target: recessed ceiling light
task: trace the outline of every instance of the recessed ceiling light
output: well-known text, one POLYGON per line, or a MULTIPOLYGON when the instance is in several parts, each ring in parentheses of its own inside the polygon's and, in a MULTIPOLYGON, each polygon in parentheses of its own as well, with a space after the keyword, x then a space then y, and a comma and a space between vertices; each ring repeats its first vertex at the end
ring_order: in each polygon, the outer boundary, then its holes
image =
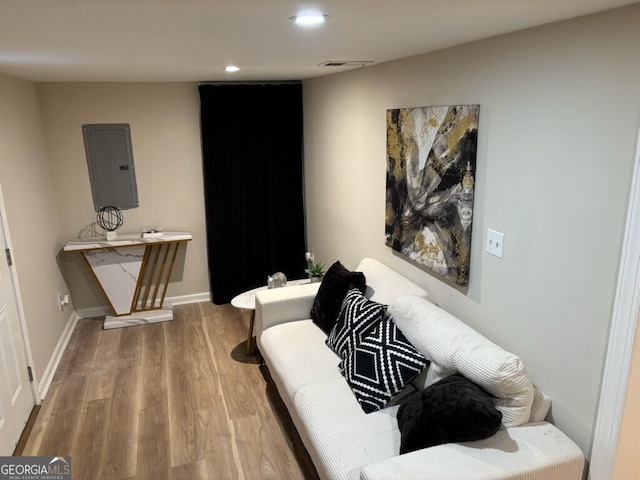
POLYGON ((234 65, 229 65, 225 67, 225 71, 228 73, 234 73, 239 71, 240 69, 240 68, 234 65))
POLYGON ((324 23, 330 16, 319 13, 313 12, 308 12, 306 13, 301 13, 297 15, 290 18, 296 25, 303 26, 318 26, 324 23))
POLYGON ((329 67, 358 66, 362 67, 373 64, 375 62, 371 60, 345 60, 347 61, 339 60, 334 60, 332 61, 326 61, 318 64, 318 66, 329 67))

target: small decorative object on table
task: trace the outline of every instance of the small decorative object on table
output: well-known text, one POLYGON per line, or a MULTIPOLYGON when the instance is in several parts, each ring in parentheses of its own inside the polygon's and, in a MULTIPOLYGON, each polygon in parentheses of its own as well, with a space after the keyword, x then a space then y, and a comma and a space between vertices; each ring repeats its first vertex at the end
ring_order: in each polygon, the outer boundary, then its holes
POLYGON ((272 275, 267 277, 267 284, 269 289, 282 287, 286 286, 287 278, 285 274, 281 272, 277 272, 272 275))
POLYGON ((161 227, 145 227, 144 229, 143 227, 141 238, 148 238, 161 237, 163 233, 163 228, 161 227))
POLYGON ((106 206, 97 211, 97 222, 100 227, 106 231, 106 239, 109 241, 116 240, 117 238, 116 230, 123 225, 123 216, 122 212, 119 208, 112 206, 106 206))
POLYGON ((305 256, 308 268, 304 270, 308 275, 310 280, 312 283, 321 281, 321 279, 324 273, 324 264, 320 262, 315 263, 313 254, 307 251, 305 256))

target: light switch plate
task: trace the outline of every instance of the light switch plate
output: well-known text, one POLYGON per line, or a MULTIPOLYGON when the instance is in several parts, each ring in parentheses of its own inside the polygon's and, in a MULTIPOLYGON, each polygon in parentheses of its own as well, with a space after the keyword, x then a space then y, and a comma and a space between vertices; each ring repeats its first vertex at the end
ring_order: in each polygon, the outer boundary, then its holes
POLYGON ((499 232, 488 228, 486 239, 486 252, 490 254, 499 258, 503 258, 503 254, 504 234, 499 232))

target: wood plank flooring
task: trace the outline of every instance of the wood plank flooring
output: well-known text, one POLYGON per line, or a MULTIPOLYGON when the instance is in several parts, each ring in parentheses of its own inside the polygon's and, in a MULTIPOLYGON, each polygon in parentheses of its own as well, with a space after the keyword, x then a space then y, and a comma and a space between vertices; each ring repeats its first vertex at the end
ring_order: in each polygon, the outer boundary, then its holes
POLYGON ((175 319, 171 322, 102 331, 102 319, 85 319, 79 321, 25 446, 23 455, 63 456, 71 454, 73 480, 116 479, 128 480, 271 479, 310 479, 317 478, 284 409, 279 398, 271 393, 258 364, 258 356, 245 356, 245 342, 249 316, 228 305, 217 306, 207 302, 174 307, 175 319))

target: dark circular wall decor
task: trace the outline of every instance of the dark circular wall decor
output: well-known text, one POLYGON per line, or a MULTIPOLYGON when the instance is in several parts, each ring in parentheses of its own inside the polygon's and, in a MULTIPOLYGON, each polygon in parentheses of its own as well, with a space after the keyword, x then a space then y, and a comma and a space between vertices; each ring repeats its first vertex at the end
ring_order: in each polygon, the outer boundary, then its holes
POLYGON ((100 227, 107 231, 112 232, 114 231, 123 225, 123 216, 122 212, 119 208, 112 206, 105 206, 100 209, 97 213, 97 222, 100 227))

